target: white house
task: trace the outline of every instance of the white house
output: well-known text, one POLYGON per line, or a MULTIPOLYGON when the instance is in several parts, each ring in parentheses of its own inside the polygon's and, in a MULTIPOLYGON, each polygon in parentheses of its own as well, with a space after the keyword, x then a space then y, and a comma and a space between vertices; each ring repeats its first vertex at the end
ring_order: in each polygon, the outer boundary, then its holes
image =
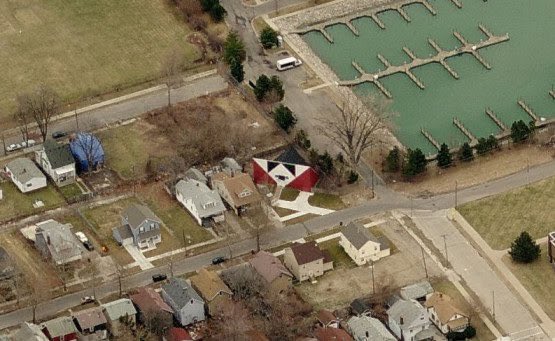
POLYGON ((69 145, 67 144, 62 145, 52 140, 46 140, 42 149, 35 152, 37 162, 40 166, 50 177, 57 186, 62 186, 73 183, 75 181, 76 175, 75 161, 71 152, 69 145))
POLYGON ((358 266, 363 265, 371 261, 376 261, 382 258, 390 255, 390 250, 389 243, 384 239, 379 239, 372 234, 369 230, 360 224, 352 222, 341 230, 340 235, 340 244, 348 255, 349 255, 358 266))
POLYGON ((161 296, 166 303, 172 308, 175 318, 183 327, 198 322, 205 320, 205 303, 196 291, 186 282, 182 279, 178 278, 171 278, 168 283, 162 286, 161 296))
POLYGON ((430 330, 431 322, 428 313, 424 307, 415 300, 406 300, 400 299, 393 304, 387 311, 388 317, 388 325, 390 329, 397 338, 402 340, 409 341, 427 340, 430 332, 434 332, 430 330))
POLYGON ((46 177, 35 164, 33 161, 27 158, 18 158, 8 163, 5 167, 5 171, 12 181, 21 192, 24 193, 30 192, 47 186, 47 181, 46 177))
POLYGON ((442 333, 446 334, 452 331, 457 332, 462 331, 468 327, 470 322, 468 316, 461 309, 456 306, 451 297, 439 292, 435 292, 426 300, 425 305, 431 320, 438 328, 442 333))
POLYGON ((217 222, 221 222, 225 220, 224 213, 226 209, 217 191, 209 189, 205 183, 192 179, 185 180, 180 180, 175 187, 176 198, 189 212, 197 222, 200 225, 210 225, 211 221, 217 222))

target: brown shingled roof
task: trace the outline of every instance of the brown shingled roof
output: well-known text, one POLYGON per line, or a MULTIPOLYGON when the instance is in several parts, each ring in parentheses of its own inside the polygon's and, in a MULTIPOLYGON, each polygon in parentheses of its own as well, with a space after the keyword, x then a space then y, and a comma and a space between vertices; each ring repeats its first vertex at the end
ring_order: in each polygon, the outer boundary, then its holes
POLYGON ((455 305, 452 298, 449 296, 439 292, 435 292, 426 300, 425 305, 427 308, 432 307, 434 308, 441 323, 444 324, 448 322, 455 314, 458 314, 466 317, 468 315, 457 307, 455 305))
POLYGON ((316 338, 320 341, 352 341, 353 339, 352 338, 345 330, 337 328, 318 328, 315 333, 316 338))
POLYGON ((290 247, 296 260, 299 265, 301 265, 313 262, 319 259, 323 259, 326 264, 326 256, 331 260, 329 253, 327 255, 318 248, 315 241, 310 242, 302 243, 295 243, 290 247))
POLYGON ((216 273, 207 270, 203 268, 204 269, 199 270, 198 274, 193 276, 190 278, 191 284, 198 291, 202 298, 208 301, 212 300, 221 292, 228 293, 231 297, 232 292, 216 273))
POLYGON ((325 326, 326 326, 333 322, 338 321, 337 317, 331 312, 327 310, 323 309, 318 312, 317 317, 318 321, 324 325, 325 326))
POLYGON ((142 313, 149 311, 153 312, 164 311, 171 313, 173 312, 171 308, 168 304, 164 302, 160 295, 152 288, 148 287, 143 287, 138 289, 136 294, 131 295, 130 298, 132 301, 138 308, 142 313))
POLYGON ((102 311, 102 307, 95 307, 73 313, 74 318, 77 322, 82 330, 91 329, 97 326, 102 325, 107 323, 105 316, 102 311))
POLYGON ((271 283, 282 274, 291 277, 293 277, 287 268, 281 263, 279 259, 272 254, 266 251, 260 251, 249 261, 255 270, 269 283, 271 283))
POLYGON ((254 183, 249 175, 245 173, 241 173, 231 177, 225 173, 221 172, 213 175, 212 180, 215 181, 221 181, 231 196, 231 198, 235 206, 241 206, 253 203, 259 202, 261 199, 260 195, 258 192, 254 183), (250 192, 250 194, 245 196, 241 196, 242 193, 247 193, 250 192))

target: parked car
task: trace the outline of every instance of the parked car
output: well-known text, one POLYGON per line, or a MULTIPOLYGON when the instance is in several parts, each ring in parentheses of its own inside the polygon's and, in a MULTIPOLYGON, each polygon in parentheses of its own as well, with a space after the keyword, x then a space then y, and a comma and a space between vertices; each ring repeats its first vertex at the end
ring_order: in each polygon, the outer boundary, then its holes
POLYGON ((95 302, 95 296, 85 296, 81 298, 81 304, 86 304, 95 302))
POLYGON ((68 135, 68 133, 64 131, 56 131, 54 132, 53 132, 51 136, 55 139, 59 139, 64 137, 68 135))
POLYGON ((87 242, 88 240, 88 239, 84 233, 80 231, 76 232, 75 233, 75 234, 79 240, 80 241, 83 243, 87 242))
POLYGON ((6 147, 6 151, 8 152, 12 152, 20 149, 30 147, 35 145, 37 141, 30 139, 29 140, 21 142, 21 143, 10 144, 10 145, 6 147))
POLYGON ((225 257, 221 256, 218 256, 212 259, 212 264, 215 265, 225 262, 225 257))
POLYGON ((163 281, 167 279, 167 275, 165 274, 156 274, 152 276, 153 283, 154 282, 158 282, 163 281))
POLYGON ((94 245, 88 240, 84 242, 83 243, 84 247, 89 251, 93 251, 94 249, 94 245))
POLYGON ((30 147, 34 146, 36 143, 36 141, 31 139, 28 140, 21 143, 21 144, 23 148, 30 147))

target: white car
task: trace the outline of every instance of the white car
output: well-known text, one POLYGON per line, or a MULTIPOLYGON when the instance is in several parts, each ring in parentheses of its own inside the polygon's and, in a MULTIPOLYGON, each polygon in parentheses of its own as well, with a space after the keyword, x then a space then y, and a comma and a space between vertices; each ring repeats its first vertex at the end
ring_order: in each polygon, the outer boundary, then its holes
POLYGON ((36 141, 31 139, 27 140, 20 143, 12 144, 6 147, 6 151, 8 152, 12 152, 20 149, 34 146, 36 143, 36 141))
POLYGON ((28 140, 21 143, 21 144, 23 148, 30 147, 34 146, 36 143, 36 141, 31 139, 28 140))
POLYGON ((80 241, 81 242, 83 243, 88 242, 88 238, 86 236, 83 232, 77 231, 79 232, 75 232, 75 234, 80 241))

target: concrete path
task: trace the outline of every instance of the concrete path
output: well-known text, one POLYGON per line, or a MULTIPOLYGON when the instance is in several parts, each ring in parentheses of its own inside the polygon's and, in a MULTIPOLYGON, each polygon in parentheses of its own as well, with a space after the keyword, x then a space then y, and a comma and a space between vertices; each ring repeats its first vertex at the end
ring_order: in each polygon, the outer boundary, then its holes
POLYGON ((442 250, 454 271, 463 278, 470 288, 480 299, 493 316, 495 320, 507 334, 519 333, 524 338, 532 337, 536 340, 549 340, 545 335, 541 336, 541 330, 531 314, 510 289, 483 258, 465 238, 447 217, 447 209, 434 212, 424 211, 414 212, 412 220, 437 249, 442 250), (445 244, 448 249, 445 253, 445 244))
POLYGON ((293 217, 301 216, 307 214, 312 214, 322 216, 334 212, 334 210, 327 209, 314 206, 310 205, 308 201, 310 197, 315 193, 301 191, 297 197, 294 201, 290 201, 280 200, 276 201, 274 205, 275 206, 299 212, 285 217, 281 217, 280 220, 283 221, 293 219, 289 216, 295 216, 293 217), (302 213, 299 216, 298 213, 302 213))
POLYGON ((127 251, 135 261, 141 269, 142 270, 153 268, 153 266, 138 248, 134 245, 129 244, 124 246, 127 251))

